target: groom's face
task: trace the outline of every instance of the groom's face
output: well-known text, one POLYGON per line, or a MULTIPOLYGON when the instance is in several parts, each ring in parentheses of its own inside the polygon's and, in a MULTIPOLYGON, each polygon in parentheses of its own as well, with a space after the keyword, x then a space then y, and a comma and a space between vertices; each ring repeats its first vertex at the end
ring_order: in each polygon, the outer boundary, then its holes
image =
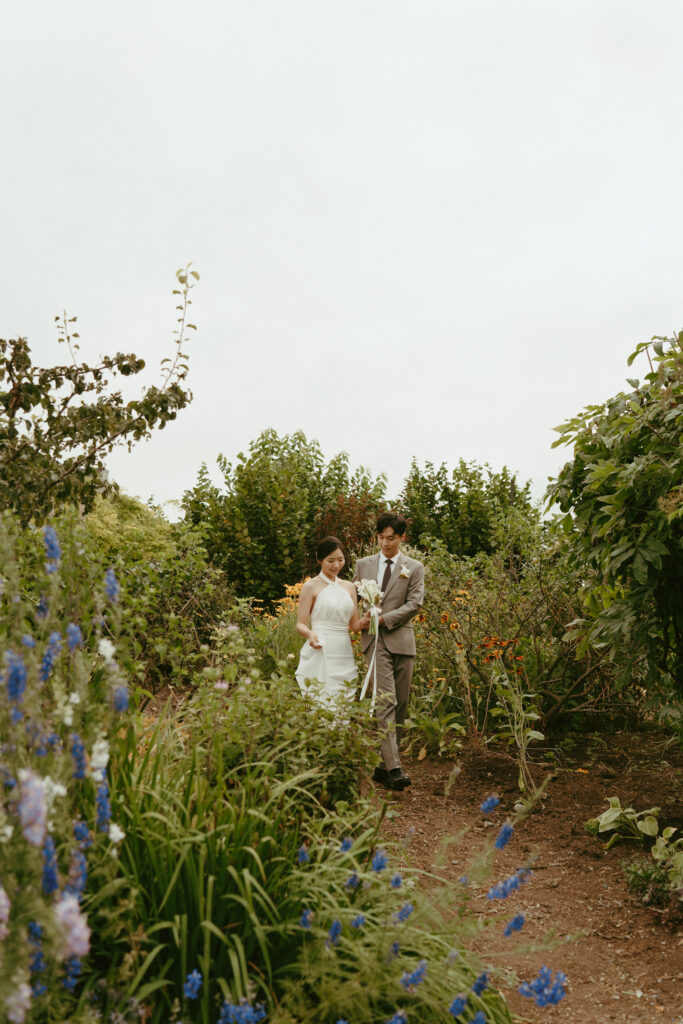
POLYGON ((399 551, 401 543, 404 539, 404 535, 396 534, 392 527, 388 527, 378 535, 378 542, 381 552, 386 558, 391 559, 395 557, 399 551))

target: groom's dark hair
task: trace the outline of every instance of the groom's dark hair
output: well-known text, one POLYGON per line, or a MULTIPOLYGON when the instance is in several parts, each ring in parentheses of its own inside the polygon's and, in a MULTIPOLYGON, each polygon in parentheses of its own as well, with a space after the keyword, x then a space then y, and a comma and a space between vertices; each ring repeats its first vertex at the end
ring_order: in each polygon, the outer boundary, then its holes
POLYGON ((407 521, 405 517, 399 513, 392 511, 388 511, 383 513, 378 517, 376 525, 376 531, 379 535, 387 528, 392 528, 397 535, 401 536, 405 535, 407 528, 407 521))

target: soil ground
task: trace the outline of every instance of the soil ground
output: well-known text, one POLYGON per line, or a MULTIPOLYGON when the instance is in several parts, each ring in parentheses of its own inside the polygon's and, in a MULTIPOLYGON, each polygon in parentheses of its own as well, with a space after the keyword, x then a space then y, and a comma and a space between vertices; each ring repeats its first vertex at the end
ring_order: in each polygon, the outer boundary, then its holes
MULTIPOLYGON (((640 844, 621 841, 605 852, 605 843, 584 831, 584 822, 606 810, 606 796, 619 796, 623 807, 661 807, 660 824, 677 826, 683 835, 683 753, 648 734, 584 738, 571 759, 558 751, 555 762, 533 766, 534 778, 539 781, 551 772, 555 775, 538 806, 518 828, 508 846, 496 854, 493 881, 503 880, 534 857, 533 877, 506 901, 488 901, 483 887, 474 900, 487 916, 495 912, 507 921, 512 913, 523 913, 527 919, 518 942, 540 941, 553 930, 556 945, 530 955, 505 954, 500 966, 515 970, 521 980, 533 980, 541 963, 567 974, 567 997, 557 1006, 540 1009, 514 991, 508 998, 511 1009, 529 1022, 561 1020, 563 1024, 638 1024, 655 1021, 683 1023, 683 928, 669 924, 629 892, 621 864, 647 854, 640 844)), ((454 761, 405 760, 404 766, 413 780, 410 789, 387 796, 391 812, 383 827, 386 839, 404 842, 409 835, 408 855, 412 865, 432 871, 440 840, 473 824, 468 837, 449 848, 447 866, 438 872, 457 885, 465 871, 477 838, 500 826, 519 798, 516 764, 506 755, 464 748, 458 762, 459 773, 449 789, 448 782, 454 768, 454 761), (493 792, 501 798, 501 805, 485 820, 478 810, 483 799, 493 792)), ((385 791, 376 786, 376 799, 385 799, 385 791)))

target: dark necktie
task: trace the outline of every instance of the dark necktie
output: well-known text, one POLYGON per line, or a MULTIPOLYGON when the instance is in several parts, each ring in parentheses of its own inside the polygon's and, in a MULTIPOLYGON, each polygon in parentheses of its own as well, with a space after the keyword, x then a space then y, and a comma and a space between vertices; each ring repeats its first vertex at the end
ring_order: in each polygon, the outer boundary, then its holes
POLYGON ((385 593, 391 577, 392 571, 393 561, 388 559, 386 566, 381 586, 381 590, 385 593))

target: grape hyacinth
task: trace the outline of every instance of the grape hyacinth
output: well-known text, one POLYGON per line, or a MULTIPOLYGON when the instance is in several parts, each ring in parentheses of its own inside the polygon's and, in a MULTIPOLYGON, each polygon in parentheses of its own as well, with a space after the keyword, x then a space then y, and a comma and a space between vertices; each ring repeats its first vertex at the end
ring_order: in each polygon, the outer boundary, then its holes
POLYGON ((525 883, 530 877, 532 873, 529 868, 522 868, 513 875, 503 881, 492 886, 487 893, 487 899, 505 899, 509 897, 511 893, 517 890, 521 884, 525 883))
POLYGON ((480 807, 480 812, 485 815, 489 813, 500 804, 500 799, 496 795, 492 795, 484 800, 480 807))
POLYGON ((514 829, 512 825, 507 821, 500 830, 494 842, 495 848, 501 850, 505 847, 513 835, 514 829))
POLYGON ((52 835, 47 835, 43 847, 43 863, 42 886, 43 891, 46 895, 50 895, 59 889, 58 871, 55 844, 52 835))
POLYGON ((360 880, 358 874, 355 872, 353 872, 344 884, 344 889, 351 891, 355 890, 360 884, 360 880))
POLYGON ((387 1019, 386 1024, 406 1024, 407 1018, 406 1014, 404 1010, 398 1010, 391 1018, 387 1019))
POLYGON ((537 978, 530 983, 524 982, 518 990, 521 995, 533 999, 537 1006, 542 1007, 559 1003, 566 994, 564 990, 564 985, 567 979, 563 972, 557 971, 553 980, 552 970, 543 965, 539 970, 537 978))
POLYGON ((62 982, 63 986, 66 990, 71 991, 75 988, 79 977, 82 971, 82 964, 80 959, 76 956, 72 956, 66 961, 64 975, 62 982))
POLYGON ((45 542, 45 553, 48 559, 44 566, 48 572, 56 572, 61 554, 61 550, 54 526, 43 526, 43 539, 45 542))
POLYGON ((488 986, 489 978, 488 972, 484 971, 477 978, 471 987, 472 992, 479 997, 488 986))
POLYGON ((34 638, 29 634, 24 634, 22 637, 22 645, 30 649, 34 649, 36 645, 34 638))
POLYGON ((512 918, 512 919, 506 926, 503 933, 505 937, 510 937, 514 931, 520 931, 525 922, 525 917, 523 914, 519 914, 512 918))
POLYGON ((309 929, 311 926, 314 914, 314 912, 309 908, 305 908, 302 913, 299 923, 302 928, 309 929))
POLYGON ((109 824, 111 817, 111 806, 109 796, 109 786, 105 777, 98 783, 96 798, 97 826, 101 831, 108 831, 109 824))
POLYGON ((353 840, 349 837, 347 837, 342 840, 340 847, 340 852, 343 853, 348 852, 351 848, 353 844, 353 840))
POLYGON ((414 906, 410 903, 406 903, 396 912, 392 915, 396 923, 401 923, 406 921, 414 911, 414 906))
POLYGON ((81 845, 82 849, 88 849, 92 844, 92 838, 87 823, 81 820, 73 822, 73 832, 75 840, 81 845))
POLYGON ((382 849, 377 849, 372 856, 371 867, 374 872, 379 873, 387 867, 388 863, 388 858, 385 851, 382 849))
POLYGON ((329 947, 338 945, 340 936, 342 931, 342 925, 340 919, 335 919, 330 927, 326 941, 326 945, 329 947))
POLYGON ((15 704, 18 704, 23 702, 26 687, 27 671, 21 656, 11 651, 7 651, 5 655, 5 659, 7 666, 6 680, 7 696, 9 701, 15 704))
POLYGON ((196 969, 187 975, 186 983, 184 983, 183 990, 185 997, 190 1000, 197 999, 203 981, 201 973, 196 969))
POLYGON ((364 926, 366 920, 364 914, 358 914, 351 922, 351 927, 354 928, 359 929, 364 926))
POLYGON ((118 713, 123 713, 127 711, 129 706, 129 693, 128 688, 125 684, 121 684, 114 690, 113 699, 113 704, 114 710, 118 713))
POLYGON ((85 746, 82 739, 77 733, 73 733, 70 738, 71 742, 71 753, 74 764, 73 777, 76 779, 83 779, 86 777, 87 761, 85 746))
POLYGON ((467 1006, 468 998, 468 994, 462 994, 455 997, 449 1008, 449 1012, 455 1019, 462 1014, 467 1006))
POLYGON ((47 600, 44 596, 41 596, 36 607, 36 617, 40 620, 46 619, 48 614, 49 608, 47 600))
POLYGON ((406 991, 412 992, 424 980, 428 962, 424 959, 419 962, 417 967, 411 972, 404 972, 400 981, 406 991))
POLYGON ((68 882, 64 889, 64 893, 76 896, 80 903, 87 881, 87 861, 83 852, 79 848, 73 852, 69 871, 68 882))
POLYGON ((305 844, 302 844, 299 849, 297 855, 297 863, 300 865, 307 863, 310 859, 309 855, 308 850, 305 844))
POLYGON ((67 626, 66 632, 68 649, 72 653, 83 644, 83 635, 80 628, 77 624, 71 623, 67 626))
POLYGON ((395 889, 400 888, 402 884, 402 876, 397 873, 391 878, 390 883, 391 887, 395 889))
POLYGON ((239 1004, 232 1004, 226 1001, 222 1005, 218 1020, 218 1024, 258 1024, 266 1018, 266 1012, 264 1008, 260 1003, 252 1007, 248 1002, 243 1001, 239 1004))
POLYGON ((113 604, 117 604, 120 588, 116 576, 113 569, 110 568, 105 571, 104 581, 105 591, 106 595, 113 604))
POLYGON ((62 644, 61 636, 59 632, 55 630, 50 634, 49 643, 42 660, 39 672, 39 678, 44 682, 48 680, 51 674, 56 659, 60 652, 62 644))

